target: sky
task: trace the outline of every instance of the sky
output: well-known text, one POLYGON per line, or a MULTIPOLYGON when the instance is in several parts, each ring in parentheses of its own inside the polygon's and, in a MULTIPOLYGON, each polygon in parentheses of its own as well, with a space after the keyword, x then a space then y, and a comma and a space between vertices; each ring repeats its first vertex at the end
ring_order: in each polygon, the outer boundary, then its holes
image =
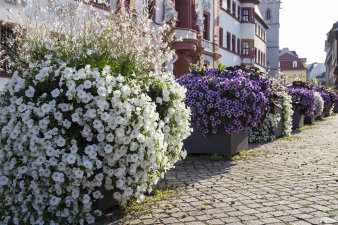
POLYGON ((326 54, 324 50, 325 45, 326 35, 330 30, 334 23, 338 21, 338 0, 282 0, 280 15, 280 48, 288 48, 297 52, 298 56, 302 58, 307 58, 307 64, 315 62, 324 63, 326 54))

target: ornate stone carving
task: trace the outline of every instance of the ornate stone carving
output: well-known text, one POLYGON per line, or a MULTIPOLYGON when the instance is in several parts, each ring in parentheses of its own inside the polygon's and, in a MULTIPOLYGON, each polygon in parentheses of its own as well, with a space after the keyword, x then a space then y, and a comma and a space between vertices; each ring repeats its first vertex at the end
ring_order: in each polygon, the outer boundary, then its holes
POLYGON ((176 10, 175 11, 174 2, 173 4, 172 0, 164 0, 164 21, 168 22, 174 18, 175 22, 177 20, 177 16, 178 14, 176 10))
POLYGON ((203 0, 203 10, 208 11, 212 10, 211 9, 211 1, 209 0, 203 0))
POLYGON ((6 2, 12 4, 17 5, 21 5, 25 6, 27 4, 27 0, 5 0, 6 2))
POLYGON ((204 24, 204 19, 202 10, 199 10, 197 14, 197 18, 195 22, 196 27, 197 27, 199 32, 201 33, 202 32, 204 27, 203 28, 204 24))

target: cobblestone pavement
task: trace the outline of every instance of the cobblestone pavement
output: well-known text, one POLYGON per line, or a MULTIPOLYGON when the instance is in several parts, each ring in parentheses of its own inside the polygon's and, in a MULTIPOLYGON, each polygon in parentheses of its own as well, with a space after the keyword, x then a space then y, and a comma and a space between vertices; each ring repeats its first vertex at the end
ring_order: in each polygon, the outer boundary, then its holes
POLYGON ((171 170, 166 174, 165 181, 167 185, 179 186, 180 195, 158 202, 152 206, 152 213, 133 218, 127 217, 109 224, 203 224, 248 224, 252 225, 259 224, 320 224, 325 223, 338 224, 338 113, 301 131, 297 131, 289 138, 279 139, 270 143, 250 147, 256 149, 250 157, 233 161, 216 161, 190 157, 177 165, 175 170, 171 170))

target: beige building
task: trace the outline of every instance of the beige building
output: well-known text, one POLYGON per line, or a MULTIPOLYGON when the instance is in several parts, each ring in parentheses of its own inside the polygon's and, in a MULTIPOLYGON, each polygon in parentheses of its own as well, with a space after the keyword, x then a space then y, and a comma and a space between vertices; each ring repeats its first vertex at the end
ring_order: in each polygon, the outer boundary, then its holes
POLYGON ((298 57, 297 53, 293 51, 289 51, 288 49, 283 49, 280 54, 279 58, 282 77, 287 79, 287 81, 291 82, 296 81, 300 81, 307 82, 307 70, 305 66, 306 59, 298 57))

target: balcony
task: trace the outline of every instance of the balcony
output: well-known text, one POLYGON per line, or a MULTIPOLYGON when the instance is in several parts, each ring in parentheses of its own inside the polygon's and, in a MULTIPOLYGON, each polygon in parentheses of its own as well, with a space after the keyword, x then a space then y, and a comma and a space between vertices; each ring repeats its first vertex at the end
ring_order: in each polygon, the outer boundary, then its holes
POLYGON ((187 28, 182 28, 179 27, 175 28, 175 38, 179 39, 173 43, 172 46, 175 50, 188 50, 194 52, 196 51, 198 43, 197 36, 197 31, 187 28))

